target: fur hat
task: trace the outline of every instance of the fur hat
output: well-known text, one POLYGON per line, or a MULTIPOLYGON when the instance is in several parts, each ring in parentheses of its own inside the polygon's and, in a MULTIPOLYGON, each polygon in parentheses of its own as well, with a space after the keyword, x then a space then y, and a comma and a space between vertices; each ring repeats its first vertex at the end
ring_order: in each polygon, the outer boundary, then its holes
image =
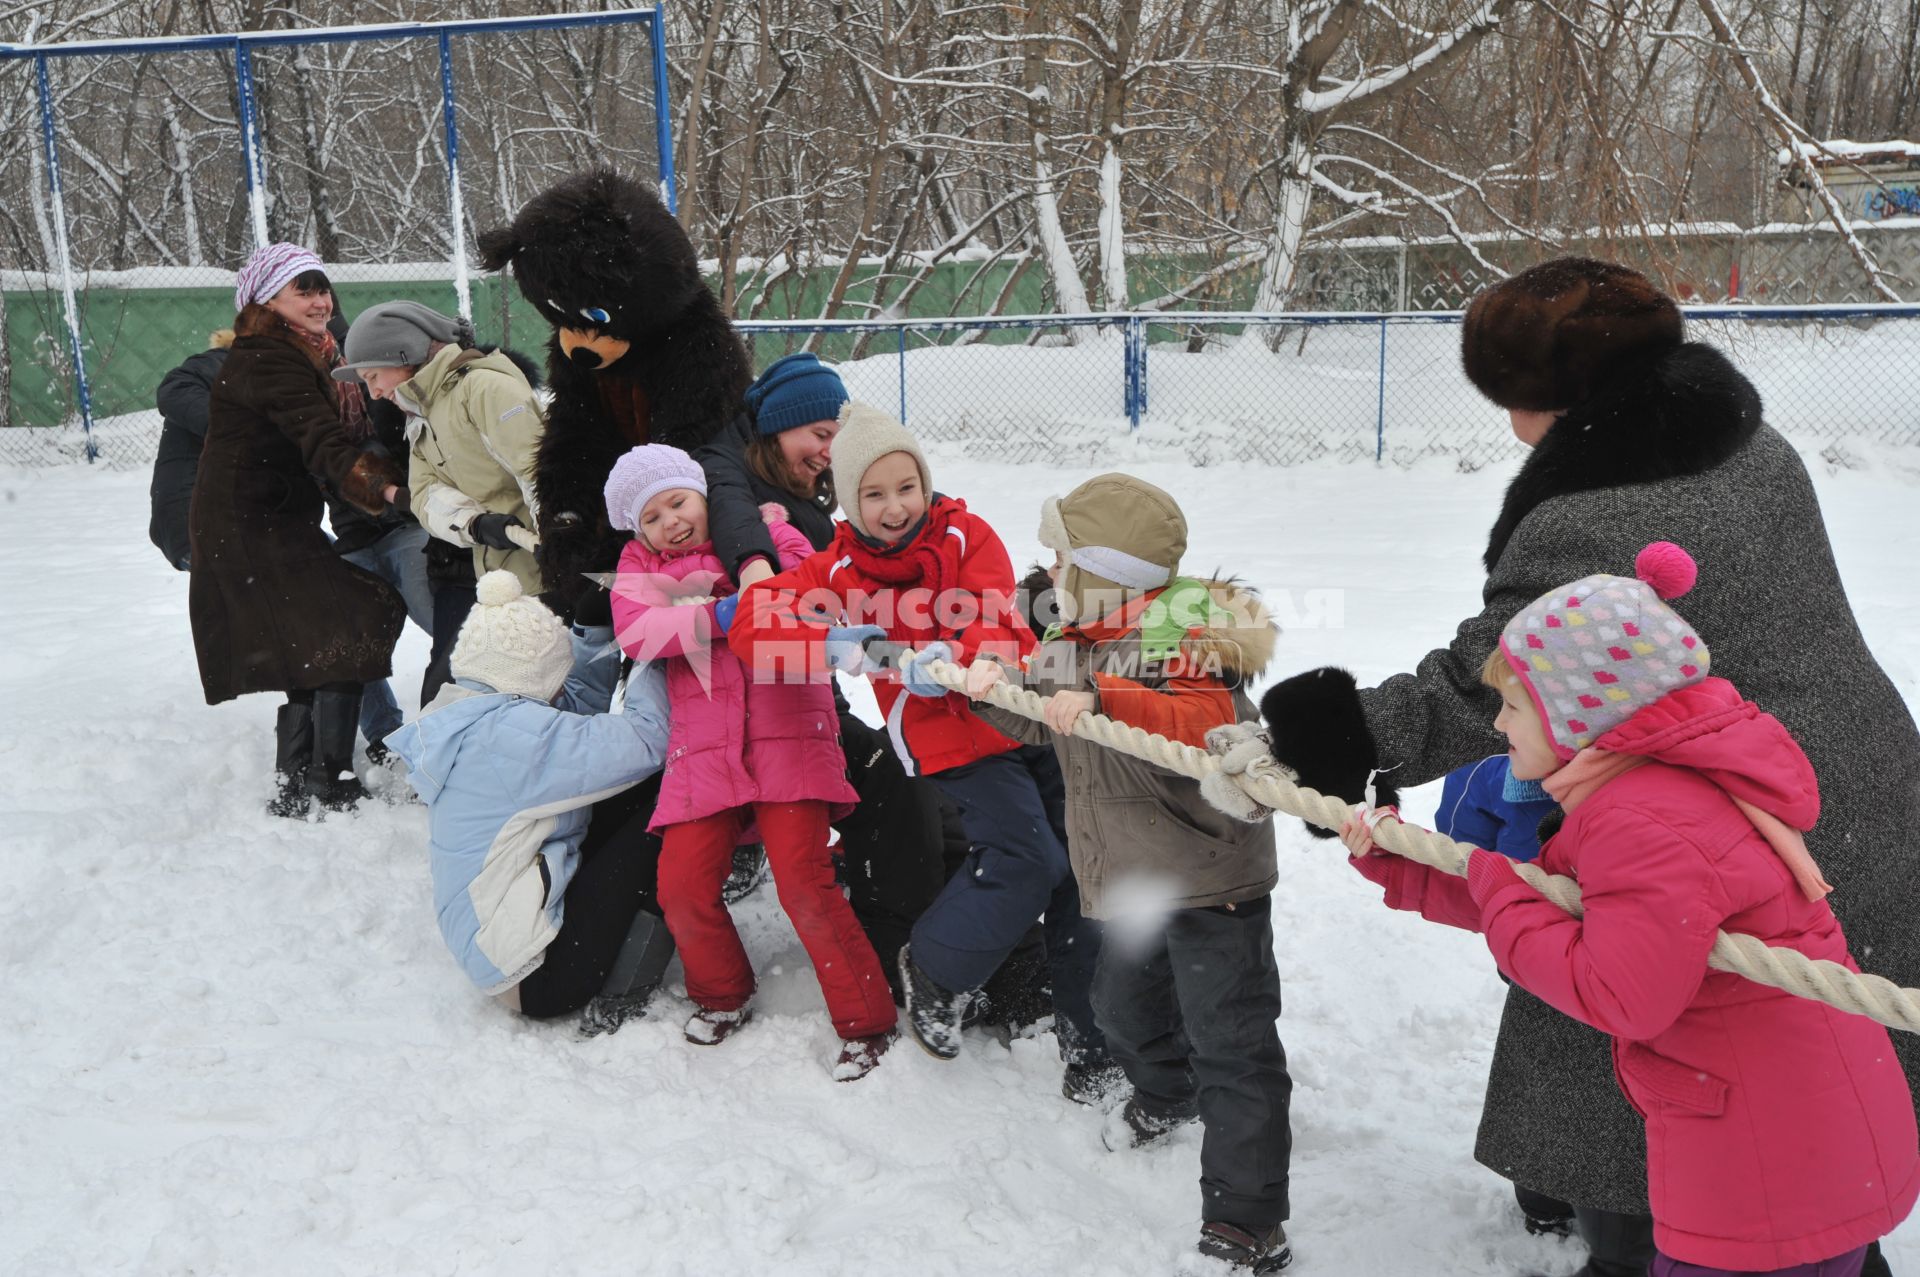
POLYGON ((452 675, 485 684, 497 690, 549 703, 561 689, 572 666, 570 630, 539 600, 524 596, 518 577, 502 568, 485 573, 477 582, 476 601, 461 629, 450 657, 452 675))
POLYGON ((885 411, 856 400, 849 400, 839 413, 841 429, 835 437, 832 449, 832 476, 841 511, 856 531, 863 535, 871 535, 860 519, 858 493, 862 478, 874 462, 893 452, 906 452, 914 458, 929 504, 933 495, 930 470, 917 442, 908 430, 885 411))
POLYGON ((1167 585, 1176 574, 1186 549, 1188 530, 1184 516, 1174 499, 1160 488, 1128 475, 1110 472, 1088 480, 1063 497, 1048 498, 1043 505, 1039 535, 1040 544, 1060 554, 1066 567, 1062 575, 1060 606, 1064 619, 1082 624, 1095 621, 1133 596, 1167 585))
POLYGON ((1462 362, 1467 376, 1484 396, 1505 409, 1559 411, 1583 402, 1603 387, 1608 376, 1626 362, 1650 359, 1678 348, 1684 340, 1683 319, 1676 305, 1646 276, 1625 266, 1572 256, 1539 264, 1479 293, 1469 305, 1462 324, 1462 362))
POLYGON ((345 362, 331 372, 335 381, 358 382, 360 369, 387 367, 417 367, 427 362, 435 345, 472 344, 475 335, 470 324, 413 301, 395 301, 375 305, 362 312, 350 326, 342 351, 345 362))
POLYGON ((1668 541, 1647 545, 1636 558, 1634 578, 1595 573, 1544 595, 1518 614, 1501 634, 1500 649, 1535 705, 1557 756, 1568 760, 1650 703, 1708 676, 1710 656, 1698 633, 1662 601, 1686 594, 1697 578, 1697 565, 1684 549, 1668 541))
POLYGON ((235 312, 243 311, 249 303, 265 303, 298 276, 312 271, 324 274, 325 268, 320 258, 310 250, 295 244, 281 242, 262 246, 253 252, 236 276, 235 312))
POLYGON ((772 363, 749 387, 744 398, 760 435, 772 435, 820 421, 836 419, 850 397, 838 373, 809 352, 796 352, 772 363))
POLYGON ((634 447, 618 459, 609 475, 604 490, 608 521, 614 528, 638 534, 642 510, 649 500, 663 491, 688 488, 705 496, 708 490, 705 474, 700 465, 684 450, 662 443, 634 447))

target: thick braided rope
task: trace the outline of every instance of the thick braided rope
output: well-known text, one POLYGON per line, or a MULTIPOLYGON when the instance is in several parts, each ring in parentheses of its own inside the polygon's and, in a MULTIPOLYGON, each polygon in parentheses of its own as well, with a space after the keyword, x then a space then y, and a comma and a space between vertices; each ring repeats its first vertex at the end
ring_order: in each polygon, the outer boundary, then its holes
MULTIPOLYGON (((1720 932, 1708 958, 1712 967, 1909 1032, 1920 1032, 1920 990, 1905 989, 1882 977, 1854 972, 1835 962, 1813 959, 1788 948, 1770 946, 1753 936, 1720 932)), ((1219 761, 1206 751, 1094 713, 1084 713, 1074 725, 1074 734, 1197 781, 1219 770, 1219 761)), ((1262 805, 1336 831, 1352 814, 1353 804, 1293 783, 1274 759, 1262 758, 1231 779, 1262 805)), ((1391 851, 1454 876, 1465 877, 1471 846, 1385 815, 1373 831, 1373 841, 1391 851)), ((1576 917, 1581 913, 1579 885, 1571 878, 1547 874, 1530 863, 1514 863, 1517 874, 1550 901, 1576 917)), ((991 688, 984 699, 1001 708, 1041 722, 1046 699, 1029 690, 1002 682, 991 688)), ((937 683, 965 694, 965 669, 950 662, 935 660, 921 666, 937 683)))

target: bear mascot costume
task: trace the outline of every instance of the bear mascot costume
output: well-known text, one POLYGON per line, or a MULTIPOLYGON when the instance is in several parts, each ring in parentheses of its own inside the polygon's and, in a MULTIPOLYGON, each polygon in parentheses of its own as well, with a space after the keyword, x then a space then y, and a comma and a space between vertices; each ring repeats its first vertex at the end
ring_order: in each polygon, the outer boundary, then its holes
POLYGON ((695 251, 679 223, 652 191, 605 168, 570 177, 531 199, 507 226, 479 236, 480 258, 488 271, 510 267, 521 294, 555 329, 548 348, 552 402, 534 473, 539 567, 556 610, 590 623, 610 623, 607 585, 628 536, 611 528, 605 511, 604 484, 616 460, 637 444, 662 443, 693 451, 710 440, 738 411, 752 374, 748 354, 699 272, 695 251))

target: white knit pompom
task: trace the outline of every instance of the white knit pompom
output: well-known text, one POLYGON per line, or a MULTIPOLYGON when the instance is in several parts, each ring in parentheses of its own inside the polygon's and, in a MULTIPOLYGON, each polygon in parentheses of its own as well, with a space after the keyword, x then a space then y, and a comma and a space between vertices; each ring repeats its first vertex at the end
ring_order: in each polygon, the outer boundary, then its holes
POLYGON ((502 569, 496 569, 488 572, 479 579, 476 589, 476 596, 479 604, 487 606, 500 606, 508 604, 520 598, 523 592, 520 581, 512 572, 502 569))

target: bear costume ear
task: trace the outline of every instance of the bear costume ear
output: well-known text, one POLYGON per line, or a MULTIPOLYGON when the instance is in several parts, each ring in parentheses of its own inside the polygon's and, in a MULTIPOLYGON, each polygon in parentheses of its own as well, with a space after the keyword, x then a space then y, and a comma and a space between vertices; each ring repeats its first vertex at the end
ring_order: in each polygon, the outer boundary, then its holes
POLYGON ((477 240, 477 248, 483 270, 497 271, 502 269, 523 250, 524 246, 519 241, 513 228, 509 226, 482 233, 477 240))

